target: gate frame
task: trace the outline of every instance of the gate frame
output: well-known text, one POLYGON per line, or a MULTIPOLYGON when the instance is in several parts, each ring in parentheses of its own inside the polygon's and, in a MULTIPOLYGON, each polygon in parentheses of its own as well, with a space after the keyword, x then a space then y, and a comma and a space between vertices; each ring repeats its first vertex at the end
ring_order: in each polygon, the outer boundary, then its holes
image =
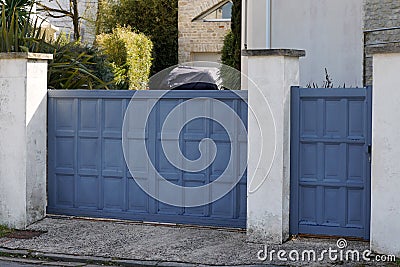
MULTIPOLYGON (((300 114, 300 101, 296 101, 300 98, 300 89, 309 89, 296 86, 292 86, 291 89, 290 126, 290 184, 290 211, 289 215, 290 229, 290 235, 299 235, 299 205, 298 201, 299 197, 298 183, 299 175, 299 166, 298 157, 300 152, 299 149, 299 142, 300 138, 299 134, 300 124, 300 120, 295 120, 295 113, 300 114), (291 200, 296 199, 296 202, 291 200)), ((368 86, 363 88, 309 88, 315 90, 327 90, 344 89, 348 90, 357 89, 366 89, 367 113, 367 127, 369 130, 367 131, 366 142, 368 146, 368 151, 365 152, 369 154, 369 160, 367 163, 367 168, 366 173, 369 180, 366 184, 367 185, 365 189, 367 194, 365 206, 366 204, 366 223, 363 237, 365 241, 370 239, 371 218, 371 166, 372 144, 372 86, 368 86)))
MULTIPOLYGON (((171 214, 157 213, 155 210, 155 203, 160 201, 155 200, 150 196, 148 196, 150 204, 149 207, 150 212, 146 213, 137 212, 129 214, 129 210, 118 211, 99 209, 95 209, 79 208, 77 198, 78 187, 75 183, 79 174, 78 154, 77 143, 79 139, 80 107, 80 101, 85 100, 96 100, 98 103, 98 129, 100 133, 97 138, 102 142, 103 138, 103 130, 104 122, 99 120, 104 117, 102 108, 105 100, 118 100, 125 101, 121 106, 125 113, 131 99, 137 91, 116 90, 112 91, 96 90, 49 90, 47 94, 49 100, 48 103, 48 170, 47 197, 48 201, 47 206, 47 213, 71 216, 84 216, 104 218, 123 219, 138 221, 147 221, 154 222, 156 218, 161 223, 170 223, 196 225, 210 227, 223 227, 244 229, 246 225, 247 214, 239 215, 240 211, 236 211, 238 215, 234 218, 227 218, 223 216, 186 216, 182 214, 171 214), (76 117, 71 124, 75 127, 73 131, 74 146, 75 156, 71 174, 67 174, 74 177, 74 190, 73 207, 56 206, 56 186, 55 182, 56 170, 56 144, 55 140, 57 136, 56 129, 56 102, 61 99, 73 100, 73 104, 72 110, 76 117)), ((169 100, 173 99, 183 101, 190 99, 201 98, 205 97, 221 100, 219 101, 228 100, 242 102, 246 104, 246 109, 245 113, 247 117, 247 111, 248 91, 228 91, 190 90, 184 91, 176 90, 166 91, 168 93, 162 96, 162 100, 169 100)), ((161 91, 145 91, 146 95, 140 94, 135 98, 143 100, 159 98, 161 91)), ((246 188, 242 180, 245 179, 247 184, 247 172, 229 193, 240 195, 237 191, 239 186, 246 188)), ((243 119, 238 112, 240 104, 235 103, 232 109, 243 119)), ((102 171, 103 162, 97 166, 99 169, 99 177, 103 177, 102 171)), ((152 132, 153 138, 156 138, 155 124, 154 123, 152 132)), ((130 174, 124 173, 124 179, 131 179, 130 174)), ((247 137, 243 137, 241 141, 247 141, 247 137)), ((152 114, 154 121, 156 123, 155 114, 152 114)), ((210 208, 214 202, 206 205, 210 208)), ((245 188, 242 195, 246 196, 245 188)), ((234 208, 238 209, 238 202, 234 208)), ((121 139, 123 134, 121 128, 121 139)), ((248 208, 244 204, 243 208, 248 208)), ((240 201, 237 198, 235 202, 240 201)), ((128 167, 124 166, 123 169, 128 167)))

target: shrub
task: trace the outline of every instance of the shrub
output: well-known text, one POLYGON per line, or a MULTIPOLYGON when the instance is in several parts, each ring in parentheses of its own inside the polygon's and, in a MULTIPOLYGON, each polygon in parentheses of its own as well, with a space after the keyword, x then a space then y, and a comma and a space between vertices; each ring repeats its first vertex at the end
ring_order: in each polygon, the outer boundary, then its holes
POLYGON ((121 0, 117 1, 113 0, 102 0, 97 18, 96 24, 99 33, 110 33, 118 25, 125 25, 130 26, 137 31, 142 33, 150 38, 154 45, 152 55, 153 59, 151 73, 154 74, 168 67, 178 64, 178 0, 121 0))
POLYGON ((223 64, 227 65, 236 69, 239 70, 241 69, 241 0, 234 0, 233 3, 232 10, 231 31, 229 31, 225 37, 224 42, 224 46, 223 46, 221 59, 223 64))
POLYGON ((97 36, 96 41, 103 50, 106 55, 108 56, 114 71, 114 79, 115 83, 123 88, 136 89, 146 89, 150 72, 152 58, 151 56, 153 45, 150 39, 141 33, 134 33, 130 27, 124 27, 118 26, 109 34, 101 34, 97 36))
MULTIPOLYGON (((79 42, 72 42, 64 43, 61 41, 57 41, 47 46, 53 50, 53 60, 49 61, 48 76, 48 87, 54 89, 109 89, 113 80, 113 76, 111 66, 107 63, 105 58, 97 55, 100 52, 93 48, 84 46, 79 42)), ((49 50, 41 52, 50 52, 49 50)))
POLYGON ((221 60, 223 64, 227 65, 234 68, 236 67, 236 64, 234 56, 234 37, 232 31, 229 31, 224 38, 224 42, 222 50, 221 60))

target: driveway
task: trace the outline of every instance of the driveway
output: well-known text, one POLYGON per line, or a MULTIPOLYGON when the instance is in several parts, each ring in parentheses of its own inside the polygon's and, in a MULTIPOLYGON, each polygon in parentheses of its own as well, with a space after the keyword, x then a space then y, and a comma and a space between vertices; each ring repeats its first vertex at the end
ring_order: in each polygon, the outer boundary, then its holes
MULTIPOLYGON (((30 230, 46 231, 46 233, 31 239, 25 239, 4 238, 0 239, 0 245, 3 249, 22 250, 36 253, 45 253, 65 255, 74 255, 78 257, 99 257, 103 259, 117 260, 134 260, 157 264, 163 263, 172 266, 178 265, 183 266, 190 264, 197 265, 223 265, 227 266, 268 264, 298 266, 332 266, 336 265, 359 266, 363 264, 367 266, 397 266, 393 263, 362 262, 353 260, 349 261, 343 261, 339 258, 333 260, 326 255, 322 261, 317 260, 313 261, 305 260, 292 261, 291 259, 279 260, 276 253, 280 250, 284 250, 288 253, 292 250, 298 250, 301 256, 302 251, 315 250, 319 256, 321 251, 330 249, 337 249, 337 239, 310 239, 300 238, 292 240, 280 246, 249 241, 244 232, 193 227, 167 226, 124 222, 87 220, 68 218, 47 218, 29 227, 30 230), (270 256, 270 252, 275 249, 272 259, 259 260, 265 255, 265 248, 270 256)), ((346 251, 356 249, 361 252, 367 250, 369 246, 368 242, 352 241, 347 241, 346 251)))

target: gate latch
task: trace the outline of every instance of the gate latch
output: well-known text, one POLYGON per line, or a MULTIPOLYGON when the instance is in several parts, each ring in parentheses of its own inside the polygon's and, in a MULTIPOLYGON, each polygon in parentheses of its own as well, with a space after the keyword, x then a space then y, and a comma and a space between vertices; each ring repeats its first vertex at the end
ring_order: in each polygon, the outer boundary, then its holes
POLYGON ((368 152, 369 162, 371 162, 372 149, 372 145, 368 145, 368 152))

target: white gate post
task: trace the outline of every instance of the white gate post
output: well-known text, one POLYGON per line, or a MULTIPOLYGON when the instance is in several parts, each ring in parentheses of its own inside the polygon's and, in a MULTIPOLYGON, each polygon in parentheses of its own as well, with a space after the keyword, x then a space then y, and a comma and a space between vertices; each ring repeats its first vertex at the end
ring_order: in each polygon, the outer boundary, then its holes
POLYGON ((46 150, 47 134, 46 130, 47 114, 47 60, 51 59, 53 55, 26 53, 0 53, 0 60, 0 223, 14 228, 23 229, 28 225, 44 217, 46 204, 46 150))
POLYGON ((390 47, 383 47, 370 49, 369 54, 373 54, 373 68, 372 127, 372 158, 371 191, 371 249, 376 252, 400 257, 400 191, 400 166, 399 162, 400 156, 400 85, 399 81, 400 65, 400 47, 396 46, 390 47))
POLYGON ((301 50, 277 49, 268 49, 264 50, 243 50, 242 54, 244 62, 246 62, 247 75, 251 81, 247 82, 249 92, 248 145, 248 185, 247 208, 247 230, 249 238, 255 240, 263 240, 278 243, 284 242, 289 236, 289 211, 290 179, 290 87, 299 85, 299 57, 305 56, 305 51, 301 50))

